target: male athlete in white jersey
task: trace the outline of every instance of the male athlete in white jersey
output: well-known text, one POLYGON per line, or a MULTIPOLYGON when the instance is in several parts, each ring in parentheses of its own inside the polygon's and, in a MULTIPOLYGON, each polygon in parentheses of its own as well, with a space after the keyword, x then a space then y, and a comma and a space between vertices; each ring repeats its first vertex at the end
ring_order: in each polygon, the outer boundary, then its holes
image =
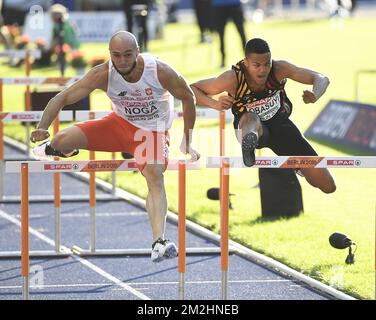
POLYGON ((79 149, 83 149, 95 151, 126 152, 134 155, 138 167, 146 179, 148 190, 146 205, 152 229, 153 239, 151 261, 156 262, 177 256, 177 249, 174 243, 164 237, 167 205, 163 174, 167 167, 169 139, 168 130, 171 126, 174 115, 173 96, 182 101, 184 118, 184 134, 180 149, 184 154, 190 153, 192 160, 199 160, 200 154, 191 147, 191 136, 195 121, 195 101, 193 93, 183 78, 168 65, 158 60, 150 54, 141 54, 135 36, 128 32, 122 31, 113 35, 109 43, 110 61, 93 68, 81 79, 51 99, 45 109, 37 129, 31 133, 31 142, 43 141, 49 137, 48 128, 63 107, 80 100, 96 89, 101 89, 106 92, 112 103, 113 113, 98 120, 91 120, 76 124, 59 132, 53 139, 34 148, 34 154, 41 159, 55 156, 70 157, 77 154, 79 149))

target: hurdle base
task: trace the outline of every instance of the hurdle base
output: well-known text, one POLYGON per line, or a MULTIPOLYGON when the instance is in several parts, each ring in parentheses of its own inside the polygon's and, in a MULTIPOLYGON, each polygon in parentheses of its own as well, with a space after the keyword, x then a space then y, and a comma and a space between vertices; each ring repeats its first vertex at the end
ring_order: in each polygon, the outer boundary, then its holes
MULTIPOLYGON (((43 258, 48 257, 59 258, 68 257, 72 255, 72 252, 66 252, 46 251, 30 251, 29 256, 31 258, 43 258)), ((21 258, 21 252, 19 251, 8 251, 6 252, 0 252, 0 259, 16 259, 21 258)))
MULTIPOLYGON (((150 256, 151 252, 151 249, 144 248, 136 249, 98 249, 94 251, 89 250, 85 250, 77 246, 72 246, 71 251, 75 254, 79 256, 150 256)), ((202 255, 221 254, 221 247, 197 247, 195 248, 186 248, 186 255, 202 255)), ((231 248, 228 252, 232 254, 236 252, 236 248, 231 248)))
MULTIPOLYGON (((61 195, 61 202, 78 202, 89 201, 89 196, 85 195, 61 195)), ((29 196, 29 203, 37 203, 54 202, 54 196, 46 195, 38 195, 34 196, 29 196)), ((99 194, 95 197, 97 201, 118 201, 123 200, 121 197, 111 194, 99 194)), ((19 203, 22 199, 18 196, 4 196, 0 199, 0 203, 19 203)))

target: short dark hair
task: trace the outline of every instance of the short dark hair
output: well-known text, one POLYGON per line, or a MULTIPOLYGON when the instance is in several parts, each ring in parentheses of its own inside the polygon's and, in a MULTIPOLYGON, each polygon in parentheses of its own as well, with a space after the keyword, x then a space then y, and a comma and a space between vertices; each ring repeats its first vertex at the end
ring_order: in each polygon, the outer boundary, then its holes
POLYGON ((245 50, 245 56, 247 56, 252 53, 262 54, 265 53, 269 53, 270 51, 270 49, 268 43, 264 40, 260 38, 253 38, 246 43, 245 50))

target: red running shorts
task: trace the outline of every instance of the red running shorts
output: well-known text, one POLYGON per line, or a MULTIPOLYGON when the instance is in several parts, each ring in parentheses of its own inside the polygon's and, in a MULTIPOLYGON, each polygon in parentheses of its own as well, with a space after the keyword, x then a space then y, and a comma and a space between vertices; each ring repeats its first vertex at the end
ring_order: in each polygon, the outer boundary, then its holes
POLYGON ((167 168, 168 160, 169 134, 168 131, 163 132, 149 131, 136 127, 113 112, 108 115, 100 119, 90 120, 75 124, 78 127, 83 131, 87 139, 87 145, 86 149, 92 151, 117 152, 126 152, 132 154, 135 158, 137 166, 141 172, 147 163, 153 163, 164 164, 167 168))

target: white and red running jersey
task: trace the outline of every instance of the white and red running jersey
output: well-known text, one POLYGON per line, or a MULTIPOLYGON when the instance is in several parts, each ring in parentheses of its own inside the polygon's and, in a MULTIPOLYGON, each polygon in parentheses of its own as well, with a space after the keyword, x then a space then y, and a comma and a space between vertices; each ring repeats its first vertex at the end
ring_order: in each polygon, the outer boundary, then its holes
POLYGON ((132 83, 126 81, 113 65, 111 59, 109 62, 109 73, 107 93, 112 102, 112 109, 117 115, 139 128, 150 131, 166 131, 171 127, 174 116, 174 98, 167 90, 163 88, 158 79, 157 70, 157 59, 150 54, 141 54, 144 61, 144 71, 139 81, 132 83))

